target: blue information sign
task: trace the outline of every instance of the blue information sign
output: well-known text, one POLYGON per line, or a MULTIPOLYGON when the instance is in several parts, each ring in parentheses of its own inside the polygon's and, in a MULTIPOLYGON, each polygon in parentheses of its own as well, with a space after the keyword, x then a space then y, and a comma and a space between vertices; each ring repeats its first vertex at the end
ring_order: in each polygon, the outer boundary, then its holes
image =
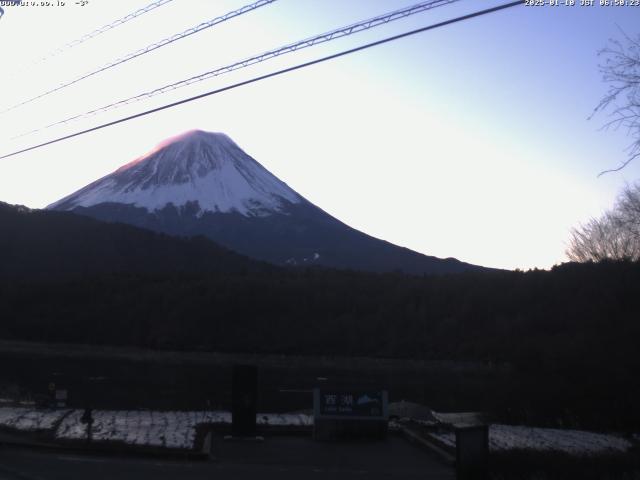
POLYGON ((383 418, 387 417, 387 391, 368 391, 316 389, 314 393, 314 408, 316 416, 327 417, 336 417, 379 418, 383 418))

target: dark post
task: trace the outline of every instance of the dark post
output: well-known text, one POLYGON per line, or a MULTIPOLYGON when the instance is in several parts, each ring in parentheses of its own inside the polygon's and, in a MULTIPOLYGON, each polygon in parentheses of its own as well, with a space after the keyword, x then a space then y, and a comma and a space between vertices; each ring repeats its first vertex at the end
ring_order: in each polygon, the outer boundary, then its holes
POLYGON ((239 437, 249 437, 256 436, 257 393, 257 367, 252 365, 237 365, 233 367, 232 400, 232 435, 239 437))
POLYGON ((81 423, 86 424, 86 433, 87 431, 86 443, 90 444, 92 440, 92 426, 94 422, 91 408, 86 408, 81 418, 81 423))
POLYGON ((456 441, 456 454, 457 480, 487 480, 489 467, 489 445, 488 426, 484 425, 460 427, 455 429, 456 441))

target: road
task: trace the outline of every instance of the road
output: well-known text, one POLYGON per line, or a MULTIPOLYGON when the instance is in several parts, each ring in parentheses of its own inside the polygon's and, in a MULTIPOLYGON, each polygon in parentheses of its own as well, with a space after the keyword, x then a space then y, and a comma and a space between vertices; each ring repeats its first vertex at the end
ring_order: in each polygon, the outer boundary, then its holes
POLYGON ((398 437, 390 437, 386 442, 356 443, 317 443, 308 438, 292 437, 273 437, 261 442, 226 442, 221 439, 215 440, 213 447, 214 457, 207 461, 168 460, 145 457, 120 456, 92 454, 64 453, 4 446, 0 446, 0 480, 107 480, 152 479, 156 480, 175 479, 185 480, 206 479, 236 479, 275 478, 279 480, 320 479, 342 480, 360 478, 369 480, 390 479, 454 480, 455 476, 452 469, 440 463, 428 453, 398 437))

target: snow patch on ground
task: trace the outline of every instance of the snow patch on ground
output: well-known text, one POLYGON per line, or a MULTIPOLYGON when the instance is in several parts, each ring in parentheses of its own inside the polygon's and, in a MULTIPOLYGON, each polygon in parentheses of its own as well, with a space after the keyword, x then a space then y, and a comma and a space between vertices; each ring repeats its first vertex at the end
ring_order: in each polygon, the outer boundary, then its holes
MULTIPOLYGON (((497 424, 489 426, 489 446, 491 451, 528 450, 561 452, 574 455, 588 455, 619 452, 626 452, 632 445, 629 441, 612 434, 604 434, 575 430, 566 430, 503 425, 497 424)), ((452 431, 442 433, 429 433, 435 438, 451 448, 455 448, 455 435, 452 431)))
MULTIPOLYGON (((190 449, 194 447, 196 436, 196 427, 201 424, 230 423, 231 415, 227 412, 190 412, 170 411, 166 412, 150 411, 93 411, 92 416, 94 421, 92 425, 92 442, 122 442, 130 445, 160 447, 176 449, 190 449)), ((56 432, 56 438, 68 440, 83 440, 87 438, 87 427, 81 420, 83 412, 78 410, 73 412, 65 418, 56 432)))
MULTIPOLYGON (((94 410, 92 414, 93 422, 91 430, 92 442, 121 442, 132 445, 181 449, 191 449, 195 447, 197 425, 231 424, 231 412, 211 411, 182 412, 176 411, 163 412, 140 410, 94 410)), ((56 426, 55 437, 61 440, 87 440, 87 424, 82 422, 84 410, 38 410, 31 408, 9 407, 0 407, 0 427, 26 432, 53 430, 56 426)), ((313 425, 313 416, 302 414, 259 413, 256 417, 257 424, 262 426, 301 427, 309 427, 313 425)))
MULTIPOLYGON (((92 415, 94 422, 92 426, 92 442, 123 442, 130 445, 160 447, 175 449, 191 449, 195 448, 196 426, 204 424, 231 424, 231 412, 219 411, 204 412, 200 411, 190 412, 170 411, 166 412, 150 411, 94 411, 92 415)), ((83 440, 87 438, 87 425, 81 422, 83 411, 77 410, 69 414, 62 422, 56 432, 56 438, 68 440, 83 440)), ((313 426, 313 416, 301 414, 257 414, 257 424, 264 426, 313 426)))
POLYGON ((391 402, 388 407, 389 415, 394 417, 410 419, 423 425, 433 425, 437 424, 437 420, 435 417, 435 413, 430 408, 420 404, 403 400, 396 402, 391 402))
POLYGON ((445 413, 441 413, 433 411, 432 413, 436 420, 442 423, 456 426, 475 425, 483 423, 484 419, 483 414, 476 412, 467 412, 445 413))
POLYGON ((313 426, 313 416, 304 414, 257 414, 257 424, 264 426, 293 426, 308 427, 313 426))
MULTIPOLYGON (((175 449, 192 449, 195 445, 197 426, 207 424, 231 424, 231 412, 221 411, 126 411, 93 410, 92 415, 93 421, 91 434, 93 442, 122 442, 130 445, 159 447, 175 449)), ((0 412, 0 426, 20 431, 30 431, 53 430, 56 425, 55 438, 63 440, 87 440, 87 424, 82 422, 84 410, 41 410, 13 407, 1 407, 0 412)), ((257 423, 262 426, 309 427, 313 425, 313 416, 304 414, 269 414, 257 414, 257 423)))
MULTIPOLYGON (((94 422, 92 426, 92 442, 122 442, 130 445, 180 449, 194 449, 197 426, 205 424, 231 424, 231 413, 223 411, 125 411, 93 410, 92 415, 94 422)), ((489 427, 490 450, 495 451, 505 451, 521 449, 562 452, 574 455, 587 455, 618 452, 625 452, 632 447, 632 442, 612 434, 603 434, 584 431, 539 428, 496 424, 489 427)), ((55 437, 64 440, 85 440, 87 435, 87 425, 81 421, 84 412, 80 410, 45 410, 17 407, 0 407, 0 427, 26 432, 55 430, 55 437)), ((305 414, 269 414, 257 414, 257 423, 262 426, 309 427, 313 426, 313 416, 305 414)), ((450 447, 455 449, 455 434, 451 432, 432 433, 431 436, 450 447)), ((457 414, 452 415, 433 413, 440 421, 469 420, 469 416, 457 414)))
POLYGON ((31 408, 2 407, 0 410, 0 427, 10 428, 23 431, 51 430, 57 422, 59 422, 69 410, 38 410, 31 408))

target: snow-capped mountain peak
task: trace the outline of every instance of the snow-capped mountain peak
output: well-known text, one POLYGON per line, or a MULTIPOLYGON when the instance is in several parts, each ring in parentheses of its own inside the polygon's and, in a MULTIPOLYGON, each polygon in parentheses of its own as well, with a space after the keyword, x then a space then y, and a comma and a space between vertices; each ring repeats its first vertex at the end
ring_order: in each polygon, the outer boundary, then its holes
POLYGON ((104 203, 120 203, 144 208, 151 212, 162 209, 169 204, 179 207, 197 201, 202 212, 236 212, 246 216, 261 216, 280 211, 286 203, 298 203, 303 200, 299 195, 248 155, 225 134, 193 130, 163 141, 150 152, 69 196, 47 207, 60 210, 71 210, 77 207, 88 207, 104 203))
POLYGON ((66 210, 108 222, 121 222, 171 235, 186 236, 202 235, 227 248, 249 257, 280 265, 299 266, 319 265, 329 267, 383 272, 401 270, 410 273, 450 273, 479 268, 453 259, 438 259, 374 238, 348 226, 305 199, 269 172, 224 134, 203 132, 195 130, 166 140, 150 152, 52 205, 48 209, 66 210))

